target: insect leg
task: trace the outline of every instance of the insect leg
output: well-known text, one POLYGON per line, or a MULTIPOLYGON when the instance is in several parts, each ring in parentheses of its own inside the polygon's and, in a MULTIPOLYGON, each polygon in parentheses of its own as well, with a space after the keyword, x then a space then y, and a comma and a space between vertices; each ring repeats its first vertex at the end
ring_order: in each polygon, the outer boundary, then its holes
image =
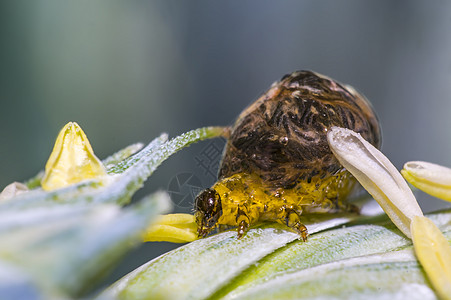
POLYGON ((204 221, 203 220, 200 226, 199 226, 197 231, 198 233, 198 237, 202 237, 203 238, 207 236, 211 230, 211 229, 206 228, 204 225, 204 221))
POLYGON ((301 237, 303 241, 307 241, 308 231, 305 225, 301 223, 299 214, 296 210, 289 208, 285 208, 285 215, 284 220, 286 225, 291 228, 295 230, 301 237))
POLYGON ((249 228, 250 220, 246 212, 244 211, 247 210, 244 206, 238 206, 236 218, 236 222, 238 225, 238 239, 242 237, 248 229, 249 228))

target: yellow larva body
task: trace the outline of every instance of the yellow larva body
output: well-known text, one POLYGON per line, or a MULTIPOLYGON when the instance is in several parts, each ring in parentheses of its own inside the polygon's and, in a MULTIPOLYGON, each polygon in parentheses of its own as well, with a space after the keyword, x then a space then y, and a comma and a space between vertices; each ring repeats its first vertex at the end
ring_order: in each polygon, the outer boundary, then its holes
POLYGON ((312 179, 310 183, 306 182, 298 185, 294 188, 290 189, 279 188, 275 190, 265 186, 257 176, 243 173, 236 174, 218 181, 213 187, 220 196, 222 200, 222 214, 217 223, 222 225, 239 226, 240 221, 237 217, 239 214, 238 210, 244 211, 249 219, 249 224, 254 224, 263 221, 276 221, 283 224, 288 223, 285 219, 288 210, 294 211, 298 214, 313 212, 332 212, 346 210, 350 207, 344 201, 348 195, 355 183, 354 178, 346 171, 341 171, 337 175, 322 179, 317 177, 312 179))

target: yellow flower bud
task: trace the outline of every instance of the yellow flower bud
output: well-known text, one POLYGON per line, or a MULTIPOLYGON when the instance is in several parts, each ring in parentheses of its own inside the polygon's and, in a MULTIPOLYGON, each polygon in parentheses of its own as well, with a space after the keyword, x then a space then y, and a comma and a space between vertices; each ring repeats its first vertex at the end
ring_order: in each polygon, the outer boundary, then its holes
POLYGON ((451 169, 443 166, 427 162, 419 161, 412 161, 406 163, 401 173, 408 182, 419 189, 433 196, 444 200, 451 201, 451 169))
POLYGON ((188 214, 170 214, 164 215, 158 217, 156 221, 145 231, 143 236, 143 240, 147 242, 154 241, 164 241, 178 243, 184 243, 193 241, 197 239, 197 225, 195 221, 195 216, 188 214))
POLYGON ((72 184, 77 183, 83 180, 100 177, 106 175, 105 169, 100 160, 96 157, 88 140, 85 134, 78 124, 74 122, 68 122, 59 133, 52 152, 45 167, 45 174, 41 182, 42 188, 47 191, 65 187, 72 184))

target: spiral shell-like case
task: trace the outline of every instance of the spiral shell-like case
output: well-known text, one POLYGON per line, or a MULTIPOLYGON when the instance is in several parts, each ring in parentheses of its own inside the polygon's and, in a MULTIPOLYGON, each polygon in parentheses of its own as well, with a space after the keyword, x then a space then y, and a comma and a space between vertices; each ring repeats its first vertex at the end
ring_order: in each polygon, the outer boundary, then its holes
POLYGON ((364 97, 349 86, 343 85, 329 78, 310 71, 298 71, 284 77, 278 82, 274 83, 272 87, 257 100, 242 112, 233 126, 224 153, 219 172, 219 178, 225 178, 237 173, 258 174, 262 180, 270 188, 293 188, 299 181, 309 181, 313 177, 323 178, 335 174, 343 168, 334 156, 329 148, 326 136, 328 128, 335 126, 348 128, 361 134, 363 138, 378 148, 381 142, 381 133, 377 118, 370 104, 364 97))

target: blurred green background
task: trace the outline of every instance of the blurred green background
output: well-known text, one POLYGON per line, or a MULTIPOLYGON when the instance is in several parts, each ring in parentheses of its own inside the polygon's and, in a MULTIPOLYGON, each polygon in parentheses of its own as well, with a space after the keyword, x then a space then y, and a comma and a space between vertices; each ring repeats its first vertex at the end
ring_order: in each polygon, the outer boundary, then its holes
MULTIPOLYGON (((369 98, 378 113, 383 129, 383 151, 399 169, 407 160, 423 160, 451 166, 451 96, 451 1, 261 1, 77 1, 0 1, 0 103, 0 185, 4 186, 13 181, 27 179, 43 168, 59 129, 69 121, 77 121, 87 134, 97 155, 102 158, 129 144, 141 141, 147 143, 163 131, 173 136, 201 126, 230 124, 240 111, 283 75, 298 69, 311 69, 354 86, 369 98)), ((137 198, 158 189, 169 190, 177 194, 176 211, 189 212, 194 191, 214 183, 211 173, 218 161, 217 157, 208 162, 208 168, 204 168, 202 161, 213 145, 215 149, 223 145, 223 140, 198 144, 174 156, 162 166, 140 192, 137 198)), ((167 243, 145 244, 131 254, 110 279, 111 280, 175 246, 167 243)), ((418 198, 424 210, 428 211, 451 205, 419 193, 418 198)))

